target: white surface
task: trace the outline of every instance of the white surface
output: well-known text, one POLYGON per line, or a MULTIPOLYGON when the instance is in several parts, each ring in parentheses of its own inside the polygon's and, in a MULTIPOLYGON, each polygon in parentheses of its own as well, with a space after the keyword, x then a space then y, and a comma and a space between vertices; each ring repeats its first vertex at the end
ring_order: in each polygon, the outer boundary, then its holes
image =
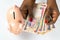
MULTIPOLYGON (((60 22, 59 21, 60 21, 60 16, 55 24, 56 28, 52 31, 44 35, 36 35, 36 34, 26 33, 24 32, 19 35, 16 36, 16 35, 13 35, 12 33, 10 33, 7 28, 8 28, 8 25, 7 25, 7 20, 6 20, 6 12, 7 12, 7 10, 10 6, 13 6, 15 3, 16 5, 20 6, 23 0, 0 0, 0 40, 60 40, 60 22)), ((59 0, 57 0, 58 7, 60 7, 60 5, 59 5, 60 3, 59 3, 60 1, 59 0)), ((38 1, 40 2, 40 0, 37 0, 37 3, 38 1)), ((43 0, 44 1, 44 0, 43 0)), ((59 8, 60 9, 60 8, 59 8)))

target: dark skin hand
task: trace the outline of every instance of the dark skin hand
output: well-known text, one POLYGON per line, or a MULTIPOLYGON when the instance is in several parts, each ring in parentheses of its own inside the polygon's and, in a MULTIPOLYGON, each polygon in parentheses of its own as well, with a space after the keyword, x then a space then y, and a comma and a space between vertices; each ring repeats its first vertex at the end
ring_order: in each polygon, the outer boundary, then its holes
POLYGON ((33 18, 33 13, 32 13, 35 2, 35 0, 24 0, 20 8, 20 9, 22 13, 23 18, 26 19, 29 14, 29 17, 33 18))
POLYGON ((56 22, 59 15, 59 11, 56 3, 56 0, 48 0, 47 3, 47 8, 45 12, 46 16, 47 17, 49 17, 49 19, 47 18, 46 18, 48 21, 47 25, 48 24, 54 24, 56 22), (51 16, 51 20, 48 20, 50 19, 51 16))
MULTIPOLYGON (((47 17, 49 18, 45 18, 48 20, 47 24, 54 24, 56 22, 59 15, 59 11, 56 3, 56 0, 47 0, 47 7, 45 12, 46 16, 47 17)), ((20 8, 23 18, 26 19, 29 14, 30 19, 31 18, 33 18, 33 14, 32 11, 34 10, 32 10, 35 5, 35 0, 24 0, 20 8)))

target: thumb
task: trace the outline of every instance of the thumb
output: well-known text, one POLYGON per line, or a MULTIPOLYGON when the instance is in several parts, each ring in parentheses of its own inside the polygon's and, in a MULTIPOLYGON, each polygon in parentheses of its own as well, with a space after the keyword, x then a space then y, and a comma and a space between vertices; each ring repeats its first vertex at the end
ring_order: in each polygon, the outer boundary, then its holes
POLYGON ((46 8, 45 15, 45 23, 50 24, 50 23, 52 20, 52 13, 53 15, 52 10, 51 8, 46 8))

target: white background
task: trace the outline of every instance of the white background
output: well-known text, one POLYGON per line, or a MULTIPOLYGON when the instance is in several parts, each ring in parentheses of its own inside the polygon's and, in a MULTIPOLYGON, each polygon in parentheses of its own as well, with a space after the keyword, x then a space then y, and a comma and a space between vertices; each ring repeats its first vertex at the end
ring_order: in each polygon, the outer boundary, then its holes
MULTIPOLYGON (((60 40, 60 24, 59 26, 60 22, 60 16, 58 19, 56 23, 55 24, 56 28, 52 31, 44 35, 40 35, 28 33, 24 32, 19 35, 17 35, 17 36, 9 32, 7 28, 8 28, 6 17, 6 13, 9 7, 10 7, 16 4, 18 6, 20 6, 23 0, 0 0, 0 40, 60 40)), ((59 0, 57 0, 57 2, 59 10, 60 10, 59 6, 60 7, 59 3, 60 5, 59 1, 60 2, 59 0)), ((44 0, 40 0, 42 1, 38 0, 35 2, 44 2, 44 0)), ((45 1, 46 3, 46 0, 45 1)))

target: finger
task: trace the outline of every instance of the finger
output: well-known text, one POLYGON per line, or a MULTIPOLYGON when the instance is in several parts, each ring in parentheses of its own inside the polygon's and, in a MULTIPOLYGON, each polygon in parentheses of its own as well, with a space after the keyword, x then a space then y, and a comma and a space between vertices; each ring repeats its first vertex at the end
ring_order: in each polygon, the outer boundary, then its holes
POLYGON ((35 3, 34 6, 35 8, 37 5, 37 3, 35 3))
POLYGON ((26 5, 22 5, 20 8, 21 13, 24 19, 26 19, 28 14, 27 10, 27 6, 26 5))
POLYGON ((33 18, 33 8, 29 8, 31 9, 28 9, 29 17, 32 18, 33 18))
POLYGON ((58 11, 54 10, 53 11, 53 23, 55 23, 59 15, 58 11))
POLYGON ((49 24, 54 24, 56 22, 59 15, 59 12, 57 10, 53 10, 52 18, 52 22, 51 20, 49 24))
POLYGON ((45 13, 46 16, 49 16, 50 15, 50 11, 49 8, 46 8, 45 13))

